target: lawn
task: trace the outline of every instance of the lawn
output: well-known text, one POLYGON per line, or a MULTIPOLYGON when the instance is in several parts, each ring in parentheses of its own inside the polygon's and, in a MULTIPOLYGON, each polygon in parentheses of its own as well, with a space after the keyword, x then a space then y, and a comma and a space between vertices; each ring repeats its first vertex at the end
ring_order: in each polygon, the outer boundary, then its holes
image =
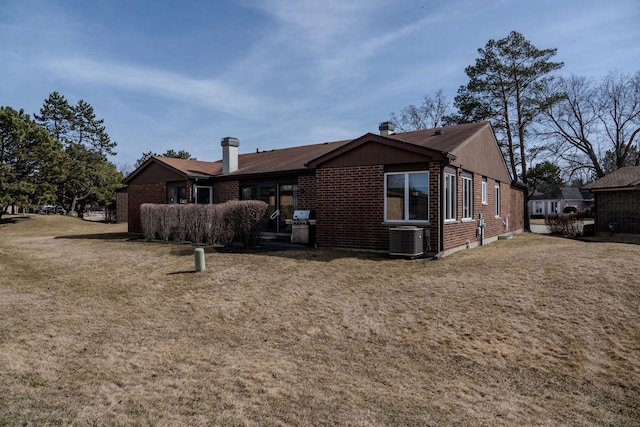
POLYGON ((320 249, 238 252, 206 250, 206 271, 195 274, 193 247, 131 240, 124 225, 95 223, 51 214, 0 223, 0 425, 306 426, 310 425, 393 426, 539 426, 640 426, 640 245, 584 242, 528 233, 434 261, 390 259, 382 255, 320 249))

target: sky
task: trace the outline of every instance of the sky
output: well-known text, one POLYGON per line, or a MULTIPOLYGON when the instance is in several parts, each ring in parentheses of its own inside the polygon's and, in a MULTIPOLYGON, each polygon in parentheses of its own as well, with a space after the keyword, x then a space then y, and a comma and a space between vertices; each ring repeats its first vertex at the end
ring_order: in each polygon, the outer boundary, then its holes
POLYGON ((640 0, 202 0, 0 0, 0 105, 37 114, 50 93, 58 91, 74 106, 80 98, 92 105, 116 146, 117 155, 109 159, 122 170, 130 170, 145 151, 185 150, 199 160, 216 161, 222 157, 221 139, 230 135, 240 140, 239 153, 244 153, 355 138, 368 132, 377 133, 379 124, 410 104, 420 105, 425 95, 433 96, 440 89, 451 102, 459 86, 468 83, 464 68, 475 63, 479 50, 491 39, 505 38, 515 29, 539 49, 558 48, 554 61, 565 62, 560 75, 579 75, 598 79, 615 70, 630 74, 640 70, 640 0))

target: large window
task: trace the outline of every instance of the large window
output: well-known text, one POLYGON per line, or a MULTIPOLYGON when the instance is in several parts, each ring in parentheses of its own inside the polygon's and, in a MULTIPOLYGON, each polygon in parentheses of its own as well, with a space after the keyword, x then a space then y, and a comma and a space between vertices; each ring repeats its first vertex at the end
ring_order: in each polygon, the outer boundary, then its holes
POLYGON ((425 171, 417 172, 389 173, 385 175, 385 221, 429 221, 429 173, 425 171))
POLYGON ((444 217, 445 221, 452 221, 456 219, 456 174, 446 173, 444 175, 445 190, 444 188, 444 217))
POLYGON ((473 215, 473 182, 471 177, 463 176, 462 179, 462 219, 467 220, 472 219, 473 215))
POLYGON ((495 186, 495 216, 500 218, 501 214, 501 198, 500 183, 496 183, 495 186))

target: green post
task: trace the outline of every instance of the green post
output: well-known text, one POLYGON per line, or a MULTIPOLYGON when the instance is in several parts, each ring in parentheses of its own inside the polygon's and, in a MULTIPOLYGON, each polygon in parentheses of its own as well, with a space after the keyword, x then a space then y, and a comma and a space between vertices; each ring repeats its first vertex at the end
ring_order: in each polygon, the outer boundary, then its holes
POLYGON ((204 249, 202 248, 196 248, 195 251, 195 262, 196 272, 200 272, 205 270, 205 262, 204 249))

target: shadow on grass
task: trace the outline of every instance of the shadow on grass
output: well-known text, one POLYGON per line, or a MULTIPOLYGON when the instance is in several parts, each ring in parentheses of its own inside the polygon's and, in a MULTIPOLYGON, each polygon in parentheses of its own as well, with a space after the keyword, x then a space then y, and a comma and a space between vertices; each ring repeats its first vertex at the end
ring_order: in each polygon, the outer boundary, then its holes
POLYGON ((206 254, 225 254, 247 256, 258 255, 292 259, 307 260, 326 262, 347 258, 360 259, 381 260, 390 259, 387 253, 383 253, 349 250, 326 248, 321 248, 317 249, 302 245, 289 244, 283 243, 270 243, 264 244, 252 249, 237 247, 193 246, 185 242, 184 246, 175 247, 171 250, 171 254, 177 256, 194 256, 194 250, 197 248, 202 248, 206 254))
POLYGON ((53 239, 65 239, 74 240, 78 239, 97 240, 123 240, 134 241, 143 240, 142 236, 138 234, 134 233, 124 232, 117 232, 115 233, 93 233, 89 234, 71 235, 57 236, 53 239))
POLYGON ((0 220, 0 224, 13 224, 19 221, 25 220, 28 219, 32 219, 28 216, 11 216, 13 217, 5 218, 1 218, 0 220))

